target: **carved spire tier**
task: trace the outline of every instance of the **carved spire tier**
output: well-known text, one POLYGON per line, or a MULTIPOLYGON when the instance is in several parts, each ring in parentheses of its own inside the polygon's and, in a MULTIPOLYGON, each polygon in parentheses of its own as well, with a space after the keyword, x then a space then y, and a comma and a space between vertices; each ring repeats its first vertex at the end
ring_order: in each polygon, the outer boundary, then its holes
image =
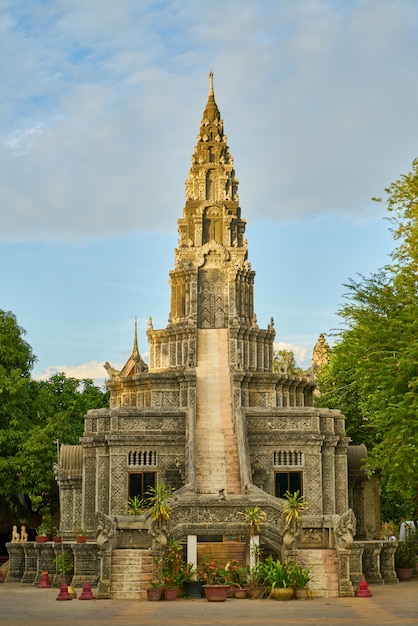
POLYGON ((274 329, 272 323, 264 332, 258 328, 254 311, 254 273, 247 258, 248 254, 247 242, 244 237, 246 222, 241 217, 238 194, 239 182, 235 174, 234 161, 229 149, 222 119, 215 99, 212 72, 209 77, 209 91, 207 103, 203 113, 186 183, 186 201, 182 217, 178 221, 179 242, 175 254, 174 268, 170 273, 171 298, 169 324, 164 331, 149 329, 147 334, 150 344, 150 370, 183 365, 189 367, 195 365, 197 330, 202 329, 229 329, 230 355, 231 366, 246 369, 268 371, 272 368, 274 329), (169 337, 170 348, 165 345, 169 337))

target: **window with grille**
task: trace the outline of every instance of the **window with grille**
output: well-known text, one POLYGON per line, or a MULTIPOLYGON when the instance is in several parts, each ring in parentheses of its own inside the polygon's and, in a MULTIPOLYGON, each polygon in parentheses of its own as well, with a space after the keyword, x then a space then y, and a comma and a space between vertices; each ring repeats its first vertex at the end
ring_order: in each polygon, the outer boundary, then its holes
POLYGON ((155 487, 156 483, 156 472, 133 472, 129 474, 129 497, 132 498, 136 496, 140 499, 146 498, 146 493, 149 487, 155 487))
POLYGON ((282 472, 275 472, 275 497, 283 498, 287 491, 293 494, 298 490, 302 496, 303 492, 303 472, 288 472, 284 471, 282 472))

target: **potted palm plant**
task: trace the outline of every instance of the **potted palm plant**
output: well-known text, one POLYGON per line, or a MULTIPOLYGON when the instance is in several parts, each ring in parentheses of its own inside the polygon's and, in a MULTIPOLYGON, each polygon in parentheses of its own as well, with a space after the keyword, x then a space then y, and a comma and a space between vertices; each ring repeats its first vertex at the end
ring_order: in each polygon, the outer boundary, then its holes
POLYGON ((297 599, 305 599, 309 596, 307 585, 312 580, 311 569, 303 566, 298 563, 294 563, 292 570, 292 586, 295 591, 295 595, 297 599))
POLYGON ((274 560, 270 554, 266 560, 260 563, 260 575, 264 581, 264 584, 269 593, 269 596, 277 600, 289 600, 292 598, 294 591, 292 586, 293 580, 293 564, 289 563, 283 563, 278 560, 274 560))
MULTIPOLYGON (((153 583, 149 589, 158 588, 162 591, 163 569, 163 546, 165 543, 165 536, 163 532, 163 525, 170 517, 172 510, 169 500, 173 490, 167 485, 163 483, 159 483, 154 487, 149 487, 142 502, 143 507, 147 509, 152 521, 157 527, 158 556, 154 554, 153 563, 153 583)), ((149 595, 147 589, 147 596, 149 595)))
POLYGON ((286 525, 283 539, 287 549, 295 548, 298 535, 301 527, 303 511, 307 508, 308 504, 303 495, 301 495, 299 490, 298 490, 292 494, 288 490, 285 494, 285 498, 286 502, 283 511, 284 512, 286 525))

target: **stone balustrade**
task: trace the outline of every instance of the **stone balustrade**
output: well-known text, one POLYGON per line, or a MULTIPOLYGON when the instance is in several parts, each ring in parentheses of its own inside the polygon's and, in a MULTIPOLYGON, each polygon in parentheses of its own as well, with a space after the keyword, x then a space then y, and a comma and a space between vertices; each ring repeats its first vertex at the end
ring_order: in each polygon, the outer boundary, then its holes
MULTIPOLYGON (((37 585, 43 572, 47 571, 52 585, 59 587, 61 576, 57 568, 57 556, 61 553, 62 545, 51 542, 40 543, 30 542, 7 542, 6 546, 9 556, 9 573, 6 580, 10 582, 37 585)), ((71 583, 74 587, 81 587, 85 582, 89 582, 92 586, 97 586, 99 578, 99 561, 96 543, 90 543, 80 544, 68 542, 64 542, 64 549, 72 551, 74 558, 74 572, 71 583)))

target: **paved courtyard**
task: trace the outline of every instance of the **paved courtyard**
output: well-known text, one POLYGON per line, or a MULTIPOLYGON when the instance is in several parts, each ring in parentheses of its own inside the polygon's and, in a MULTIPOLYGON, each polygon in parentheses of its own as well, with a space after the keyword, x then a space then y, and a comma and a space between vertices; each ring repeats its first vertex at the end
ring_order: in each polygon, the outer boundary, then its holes
POLYGON ((280 602, 272 600, 242 600, 230 599, 223 603, 210 603, 205 600, 188 600, 182 599, 172 602, 124 601, 120 600, 56 601, 59 589, 40 589, 30 586, 8 583, 0 584, 0 623, 4 626, 55 626, 101 626, 105 625, 116 626, 258 626, 282 625, 315 626, 321 625, 390 626, 408 625, 418 626, 418 579, 395 585, 370 587, 373 596, 369 598, 319 598, 303 601, 280 602))

